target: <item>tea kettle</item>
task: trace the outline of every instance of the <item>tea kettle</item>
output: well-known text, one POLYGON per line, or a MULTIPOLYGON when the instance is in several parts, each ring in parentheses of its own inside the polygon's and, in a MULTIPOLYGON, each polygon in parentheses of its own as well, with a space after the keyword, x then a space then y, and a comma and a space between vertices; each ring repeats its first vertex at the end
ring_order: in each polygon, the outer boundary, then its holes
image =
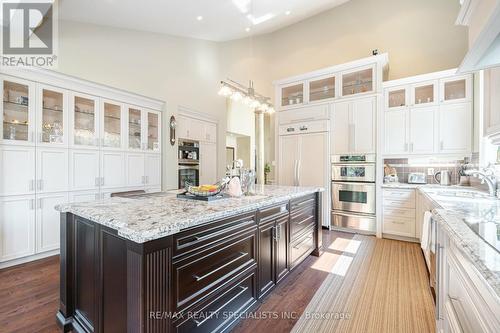
POLYGON ((447 170, 443 170, 436 173, 435 172, 434 178, 436 182, 443 186, 447 186, 451 185, 451 172, 447 170), (438 180, 438 175, 440 176, 438 180))

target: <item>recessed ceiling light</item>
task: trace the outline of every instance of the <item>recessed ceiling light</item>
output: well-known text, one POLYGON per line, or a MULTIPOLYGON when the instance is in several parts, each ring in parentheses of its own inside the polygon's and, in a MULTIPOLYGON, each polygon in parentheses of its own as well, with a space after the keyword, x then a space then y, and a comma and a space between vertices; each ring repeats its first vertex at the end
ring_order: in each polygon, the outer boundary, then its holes
POLYGON ((289 10, 285 12, 285 15, 290 15, 291 13, 291 11, 289 10))
POLYGON ((202 21, 203 20, 203 16, 197 16, 197 18, 195 18, 199 21, 202 21))
POLYGON ((251 30, 248 26, 245 30, 247 32, 249 32, 251 30))

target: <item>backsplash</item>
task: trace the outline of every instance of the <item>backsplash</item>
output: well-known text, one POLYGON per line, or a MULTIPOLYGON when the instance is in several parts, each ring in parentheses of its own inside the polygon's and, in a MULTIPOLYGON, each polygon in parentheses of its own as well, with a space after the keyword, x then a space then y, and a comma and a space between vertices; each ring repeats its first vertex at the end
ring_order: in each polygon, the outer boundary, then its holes
POLYGON ((396 169, 400 184, 401 183, 407 183, 409 174, 416 172, 425 173, 427 184, 435 184, 434 175, 426 175, 429 168, 434 168, 434 174, 443 170, 448 170, 451 174, 451 178, 452 184, 459 184, 459 173, 460 165, 464 163, 464 160, 441 160, 437 161, 427 160, 421 160, 413 161, 412 159, 404 158, 398 158, 394 159, 385 159, 383 164, 387 164, 396 169))

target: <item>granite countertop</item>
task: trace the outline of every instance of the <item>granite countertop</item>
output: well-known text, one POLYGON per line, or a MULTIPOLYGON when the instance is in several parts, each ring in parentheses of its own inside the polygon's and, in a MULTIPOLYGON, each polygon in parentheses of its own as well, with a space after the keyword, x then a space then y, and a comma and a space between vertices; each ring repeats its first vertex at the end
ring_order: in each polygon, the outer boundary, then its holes
POLYGON ((487 282, 495 294, 500 298, 500 253, 469 228, 468 223, 477 223, 494 222, 489 225, 492 229, 487 231, 487 237, 495 239, 499 237, 498 233, 499 227, 493 223, 500 223, 500 200, 493 198, 489 198, 486 193, 472 189, 467 189, 456 187, 423 186, 418 188, 426 197, 432 201, 437 208, 433 210, 433 216, 442 228, 461 251, 468 257, 479 272, 487 282))
POLYGON ((222 218, 236 215, 258 209, 269 205, 276 204, 309 194, 324 191, 318 187, 300 187, 265 185, 257 185, 255 195, 236 198, 225 198, 209 202, 198 201, 186 199, 179 199, 172 193, 159 193, 140 197, 126 198, 113 198, 97 201, 81 203, 72 203, 55 206, 57 211, 64 212, 69 212, 118 231, 118 235, 138 243, 143 243, 177 233, 184 229, 195 226, 222 218))

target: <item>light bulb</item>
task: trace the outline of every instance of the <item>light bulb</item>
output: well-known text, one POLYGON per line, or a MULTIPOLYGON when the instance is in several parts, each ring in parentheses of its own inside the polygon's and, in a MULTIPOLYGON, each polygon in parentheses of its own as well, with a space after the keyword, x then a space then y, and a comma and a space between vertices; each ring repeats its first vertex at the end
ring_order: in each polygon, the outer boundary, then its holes
POLYGON ((225 85, 223 85, 220 89, 218 93, 219 95, 227 97, 228 96, 232 94, 232 92, 231 88, 225 85))
POLYGON ((248 106, 249 106, 252 101, 252 98, 248 96, 245 96, 243 99, 243 103, 248 106))
POLYGON ((260 103, 259 101, 255 100, 253 100, 250 104, 249 106, 252 108, 259 108, 261 104, 260 103))
POLYGON ((240 92, 236 91, 232 93, 231 98, 234 101, 240 101, 243 97, 243 96, 240 92))

